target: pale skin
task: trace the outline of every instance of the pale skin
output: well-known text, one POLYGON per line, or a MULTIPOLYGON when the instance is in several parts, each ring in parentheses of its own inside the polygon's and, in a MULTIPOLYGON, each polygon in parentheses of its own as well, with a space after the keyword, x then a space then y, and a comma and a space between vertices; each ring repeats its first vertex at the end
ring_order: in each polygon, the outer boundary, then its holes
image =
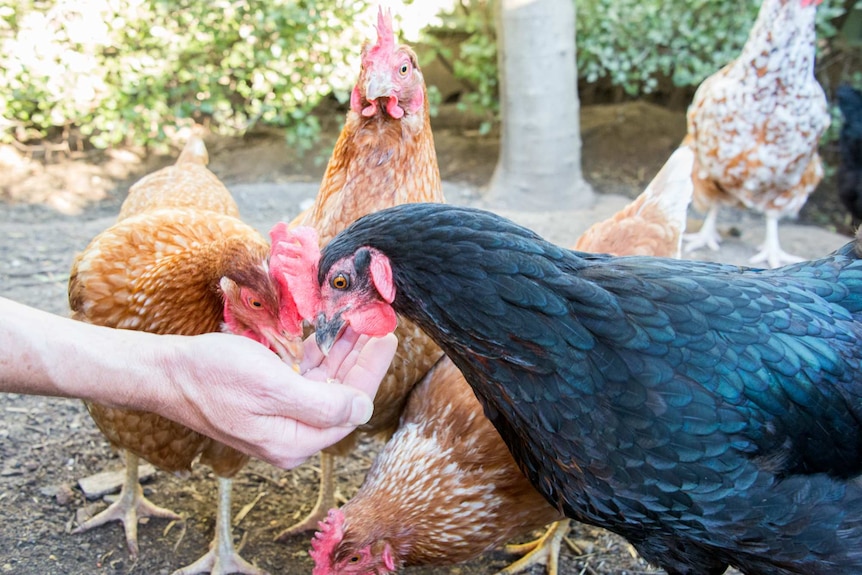
POLYGON ((41 311, 0 297, 0 392, 8 392, 83 399, 113 407, 154 412, 248 454, 284 469, 296 467, 320 450, 340 440, 371 417, 374 396, 394 354, 397 339, 391 334, 383 338, 370 338, 348 331, 324 358, 312 337, 305 342, 305 356, 298 374, 267 348, 245 337, 219 333, 190 336, 161 335, 96 326, 41 311))

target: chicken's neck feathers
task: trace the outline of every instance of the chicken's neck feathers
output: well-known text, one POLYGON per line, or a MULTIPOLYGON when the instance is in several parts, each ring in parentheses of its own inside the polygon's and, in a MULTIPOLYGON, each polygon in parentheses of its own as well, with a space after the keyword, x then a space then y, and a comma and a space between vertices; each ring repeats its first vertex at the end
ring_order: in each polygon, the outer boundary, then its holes
POLYGON ((755 93, 755 99, 760 95, 765 97, 771 93, 796 93, 813 79, 815 51, 815 17, 816 11, 814 7, 802 7, 800 1, 764 0, 755 23, 738 59, 730 65, 730 75, 741 82, 762 87, 761 93, 755 93), (756 71, 751 74, 752 66, 756 71))
POLYGON ((416 114, 407 114, 399 120, 381 113, 371 117, 364 117, 352 110, 348 112, 346 122, 332 155, 315 202, 305 223, 317 227, 322 246, 354 219, 378 210, 408 202, 444 202, 442 187, 426 99, 425 106, 416 114))

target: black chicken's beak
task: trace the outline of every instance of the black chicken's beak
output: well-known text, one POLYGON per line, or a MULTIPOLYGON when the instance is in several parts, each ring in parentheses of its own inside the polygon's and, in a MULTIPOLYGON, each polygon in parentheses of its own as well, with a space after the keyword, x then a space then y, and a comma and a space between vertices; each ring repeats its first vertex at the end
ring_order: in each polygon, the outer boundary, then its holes
POLYGON ((324 313, 320 313, 315 320, 315 340, 322 353, 326 356, 347 326, 347 322, 342 317, 341 311, 338 311, 331 319, 327 319, 324 313))

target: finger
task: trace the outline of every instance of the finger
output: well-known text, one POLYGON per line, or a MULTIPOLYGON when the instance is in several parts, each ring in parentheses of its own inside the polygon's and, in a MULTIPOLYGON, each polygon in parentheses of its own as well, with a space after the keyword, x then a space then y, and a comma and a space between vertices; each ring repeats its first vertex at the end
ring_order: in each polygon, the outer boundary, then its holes
POLYGON ((285 432, 283 441, 274 441, 260 447, 254 456, 283 469, 291 469, 300 465, 306 460, 323 449, 340 441, 356 429, 352 426, 317 429, 300 424, 285 432))
POLYGON ((362 391, 372 398, 376 395, 377 390, 391 363, 397 347, 398 341, 396 336, 391 333, 383 337, 377 338, 371 338, 360 348, 356 350, 357 355, 354 361, 346 360, 343 365, 350 367, 347 371, 338 373, 338 379, 348 386, 362 391))
POLYGON ((267 415, 293 419, 302 424, 317 428, 325 428, 341 426, 354 426, 366 423, 373 413, 373 400, 362 388, 356 389, 336 382, 320 381, 311 381, 301 377, 283 388, 279 398, 274 398, 271 405, 266 405, 267 415))
POLYGON ((356 345, 361 336, 352 329, 348 327, 331 348, 328 355, 324 356, 317 345, 314 337, 312 336, 307 339, 305 345, 305 350, 306 355, 300 365, 300 373, 305 374, 315 368, 323 366, 326 372, 324 377, 335 377, 339 367, 349 355, 356 345))
POLYGON ((313 332, 304 342, 303 358, 300 363, 300 373, 304 374, 308 371, 320 365, 321 362, 326 358, 317 344, 313 332))

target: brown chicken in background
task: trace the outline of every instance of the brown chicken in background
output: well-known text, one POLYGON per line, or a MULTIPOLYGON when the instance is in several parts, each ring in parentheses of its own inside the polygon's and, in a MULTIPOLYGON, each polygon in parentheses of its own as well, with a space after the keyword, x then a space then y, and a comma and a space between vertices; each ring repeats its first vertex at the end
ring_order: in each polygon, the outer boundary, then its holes
POLYGON ((642 255, 681 258, 681 244, 686 225, 686 216, 693 194, 691 171, 694 156, 690 149, 682 147, 675 151, 643 192, 627 206, 606 220, 596 223, 583 233, 574 246, 574 250, 597 253, 601 252, 616 255, 642 255))
MULTIPOLYGON (((229 192, 207 168, 207 150, 200 137, 191 136, 175 165, 146 176, 132 187, 120 211, 119 221, 93 239, 73 264, 69 284, 69 302, 75 319, 98 325, 164 334, 192 335, 225 330, 251 337, 275 350, 285 361, 293 361, 301 343, 301 324, 291 298, 280 298, 279 287, 271 278, 268 265, 269 245, 259 233, 238 219, 238 209, 229 192)), ((125 450, 127 475, 118 501, 74 530, 80 532, 115 519, 123 522, 131 556, 138 555, 137 518, 145 516, 180 518, 173 512, 154 505, 144 498, 137 476, 139 457, 166 471, 187 474, 197 457, 219 476, 219 506, 215 539, 210 552, 194 564, 175 573, 187 575, 202 572, 263 574, 261 570, 247 563, 234 551, 230 523, 230 479, 247 463, 247 456, 174 422, 151 413, 111 408, 88 402, 89 413, 113 446, 125 450)))
POLYGON ((778 234, 778 220, 784 216, 795 216, 822 179, 823 171, 818 153, 819 139, 830 123, 825 94, 814 76, 815 44, 815 10, 821 0, 764 0, 756 22, 739 57, 703 82, 697 91, 688 112, 688 129, 685 141, 695 152, 693 201, 696 209, 707 212, 701 231, 686 237, 686 252, 706 246, 717 251, 720 240, 716 225, 718 209, 723 204, 757 210, 766 216, 766 236, 760 252, 751 259, 752 264, 764 262, 772 267, 801 260, 781 250, 778 234))
MULTIPOLYGON (((349 111, 327 168, 314 204, 291 223, 291 227, 301 225, 316 228, 322 246, 354 220, 362 216, 390 206, 415 202, 443 202, 444 198, 431 128, 426 86, 415 53, 407 45, 397 45, 390 14, 381 9, 378 15, 376 44, 363 46, 360 75, 351 95, 349 111)), ((277 540, 315 529, 335 502, 334 457, 346 455, 354 448, 359 433, 389 435, 395 429, 409 391, 442 355, 439 347, 411 322, 403 319, 396 332, 399 342, 395 357, 376 395, 373 418, 344 440, 321 453, 321 472, 319 497, 309 516, 278 534, 277 540)), ((282 225, 273 230, 273 274, 278 277, 278 238, 283 236, 288 227, 282 225)))
MULTIPOLYGON (((412 392, 396 433, 380 452, 358 493, 340 509, 333 509, 313 541, 314 575, 379 575, 415 565, 448 565, 468 560, 563 517, 525 478, 465 379, 448 357, 444 357, 412 392)), ((618 213, 588 229, 577 241, 577 250, 625 255, 656 255, 678 257, 692 191, 691 172, 694 154, 683 146, 676 151, 642 194, 618 213)), ((558 573, 559 547, 568 529, 568 519, 554 524, 543 537, 525 545, 508 547, 509 552, 530 552, 499 574, 520 573, 542 563, 550 575, 558 573)))
POLYGON ((359 77, 352 91, 344 126, 338 138, 313 205, 291 222, 291 226, 311 226, 317 229, 321 244, 325 245, 336 233, 361 216, 389 206, 414 202, 440 202, 444 199, 431 126, 426 86, 416 55, 409 46, 396 44, 391 15, 380 10, 378 16, 376 44, 363 46, 359 77))

